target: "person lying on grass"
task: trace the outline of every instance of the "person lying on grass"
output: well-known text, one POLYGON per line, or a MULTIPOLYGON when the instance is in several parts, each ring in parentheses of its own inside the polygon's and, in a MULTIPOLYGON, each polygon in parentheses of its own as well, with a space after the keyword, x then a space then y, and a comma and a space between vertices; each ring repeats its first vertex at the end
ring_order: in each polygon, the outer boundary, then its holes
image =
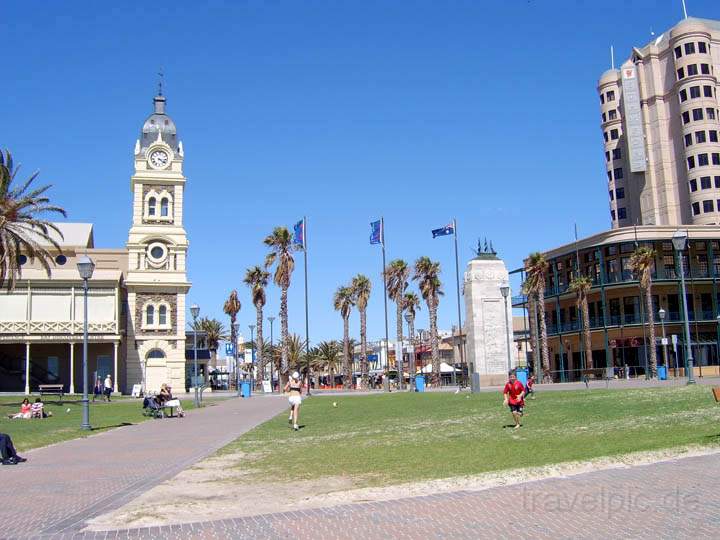
POLYGON ((31 411, 32 407, 30 403, 28 398, 25 398, 22 402, 20 409, 20 412, 13 414, 8 414, 8 418, 13 419, 31 419, 31 411))
POLYGON ((515 370, 511 370, 509 373, 509 379, 505 386, 503 391, 504 403, 505 406, 509 406, 515 423, 514 429, 517 429, 521 427, 520 421, 523 413, 525 389, 523 384, 517 380, 515 370))

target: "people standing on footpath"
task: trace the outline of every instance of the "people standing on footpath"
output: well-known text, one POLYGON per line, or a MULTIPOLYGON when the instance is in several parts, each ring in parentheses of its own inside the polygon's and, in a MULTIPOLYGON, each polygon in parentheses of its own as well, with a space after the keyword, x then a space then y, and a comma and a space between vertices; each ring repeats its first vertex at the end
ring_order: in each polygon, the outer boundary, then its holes
POLYGON ((524 385, 519 381, 517 380, 515 370, 511 370, 508 375, 509 375, 508 381, 505 386, 503 391, 504 405, 509 407, 515 423, 514 429, 518 429, 522 426, 520 422, 523 414, 525 389, 524 385))

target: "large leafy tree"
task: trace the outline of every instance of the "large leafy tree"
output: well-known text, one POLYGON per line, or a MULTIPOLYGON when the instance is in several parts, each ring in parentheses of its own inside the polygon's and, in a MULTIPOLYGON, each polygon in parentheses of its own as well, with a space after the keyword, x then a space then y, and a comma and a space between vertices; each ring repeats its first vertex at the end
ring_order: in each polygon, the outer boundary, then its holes
POLYGON ((350 348, 349 327, 349 319, 355 301, 352 288, 348 286, 341 286, 336 291, 333 298, 333 305, 335 310, 340 312, 343 322, 343 359, 342 363, 343 371, 343 384, 345 388, 349 388, 351 383, 352 375, 351 367, 352 365, 352 360, 350 348))
POLYGON ((368 371, 367 348, 367 307, 372 287, 371 281, 365 275, 359 274, 353 278, 351 286, 354 302, 357 306, 360 317, 360 345, 361 349, 360 354, 361 388, 367 390, 369 374, 368 371))
POLYGON ((263 321, 263 309, 266 302, 266 294, 265 289, 268 284, 270 274, 260 266, 255 266, 247 269, 244 279, 244 283, 251 289, 252 301, 256 309, 256 332, 258 375, 258 379, 261 383, 264 377, 266 364, 264 356, 263 321))
POLYGON ((421 294, 427 305, 429 314, 431 350, 432 365, 433 373, 431 383, 434 385, 439 385, 440 379, 440 361, 437 324, 437 313, 440 296, 444 294, 442 290, 442 286, 439 276, 441 271, 439 262, 432 261, 429 257, 423 256, 416 260, 412 279, 418 282, 418 286, 421 294))
POLYGON ((230 339, 233 344, 233 348, 237 346, 237 337, 235 334, 235 324, 237 319, 237 315, 241 309, 241 303, 238 297, 237 290, 233 289, 222 307, 224 312, 230 319, 230 339))
POLYGON ((33 189, 32 184, 39 174, 35 172, 26 181, 13 185, 20 168, 14 166, 12 155, 9 151, 0 151, 0 286, 12 291, 17 279, 21 277, 21 266, 18 260, 22 254, 32 261, 38 260, 49 276, 53 256, 47 249, 48 245, 61 252, 57 239, 63 239, 62 233, 56 225, 44 219, 47 214, 58 214, 65 217, 66 213, 64 209, 51 203, 45 192, 52 186, 48 185, 33 189))
POLYGON ((281 357, 280 382, 282 387, 287 382, 288 372, 288 311, 287 300, 290 283, 295 264, 293 256, 294 247, 291 234, 286 227, 276 227, 271 234, 264 239, 264 243, 270 250, 265 259, 265 269, 275 266, 273 281, 281 290, 280 304, 281 336, 280 344, 281 350, 281 357))
POLYGON ((638 246, 631 256, 629 263, 632 270, 639 280, 641 288, 645 297, 646 304, 647 322, 649 329, 649 347, 650 358, 649 362, 650 376, 654 378, 657 372, 657 353, 655 344, 654 309, 652 303, 652 270, 654 265, 656 253, 652 248, 645 246, 638 246))
MULTIPOLYGON (((410 339, 414 339, 415 329, 415 319, 417 311, 421 309, 419 297, 413 292, 406 292, 403 298, 403 309, 408 316, 408 330, 410 339)), ((415 360, 416 353, 410 355, 410 361, 409 372, 414 376, 416 371, 415 360)))
POLYGON ((526 281, 524 285, 525 290, 530 294, 534 294, 536 299, 536 303, 539 314, 539 327, 542 368, 543 370, 543 378, 549 375, 550 368, 549 363, 547 331, 545 312, 545 292, 547 273, 549 268, 549 264, 544 255, 538 252, 535 252, 530 254, 526 262, 526 281))
POLYGON ((328 376, 328 381, 331 387, 334 387, 335 372, 336 374, 340 368, 340 353, 341 349, 340 345, 336 340, 320 342, 317 347, 317 355, 321 369, 327 372, 328 376))
MULTIPOLYGON (((407 263, 401 259, 397 259, 390 262, 385 269, 385 275, 387 286, 388 296, 396 305, 396 341, 398 350, 396 350, 396 363, 402 359, 403 323, 404 293, 408 286, 408 281, 411 271, 407 263)), ((402 373, 398 376, 402 377, 402 373)), ((398 365, 398 371, 400 366, 398 365)))
POLYGON ((588 276, 577 275, 573 278, 569 285, 569 291, 576 293, 576 303, 577 311, 582 315, 582 330, 585 353, 585 369, 587 373, 591 372, 593 368, 592 349, 589 317, 588 294, 592 286, 592 282, 588 276))

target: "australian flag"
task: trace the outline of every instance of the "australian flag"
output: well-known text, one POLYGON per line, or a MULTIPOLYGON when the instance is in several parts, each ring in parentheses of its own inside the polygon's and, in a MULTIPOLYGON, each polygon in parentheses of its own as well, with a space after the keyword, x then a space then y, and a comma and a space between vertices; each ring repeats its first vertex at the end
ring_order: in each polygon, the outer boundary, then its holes
POLYGON ((293 244, 303 249, 305 248, 305 221, 306 220, 302 219, 295 224, 293 228, 294 231, 293 236, 293 244))
POLYGON ((378 220, 370 223, 371 229, 370 244, 384 244, 384 234, 382 220, 378 220))
POLYGON ((433 238, 440 236, 450 235, 454 234, 454 227, 452 223, 450 223, 444 227, 432 230, 432 234, 433 238))

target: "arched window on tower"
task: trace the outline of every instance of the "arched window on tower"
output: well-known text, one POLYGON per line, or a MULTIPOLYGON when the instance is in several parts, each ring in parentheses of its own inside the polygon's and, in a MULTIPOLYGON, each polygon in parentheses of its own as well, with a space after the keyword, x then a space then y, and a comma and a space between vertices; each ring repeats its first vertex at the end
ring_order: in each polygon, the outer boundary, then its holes
POLYGON ((153 349, 147 353, 147 359, 162 359, 166 357, 164 352, 162 350, 158 349, 153 349))
POLYGON ((161 217, 168 217, 169 213, 169 200, 166 198, 162 198, 161 201, 160 205, 161 213, 161 217))
POLYGON ((151 196, 148 200, 148 216, 155 216, 156 214, 156 198, 151 196))
POLYGON ((155 309, 153 305, 148 305, 146 309, 146 325, 151 326, 149 325, 154 325, 154 315, 155 309))
POLYGON ((159 308, 158 313, 158 324, 162 326, 167 324, 167 306, 163 305, 162 304, 159 308))

